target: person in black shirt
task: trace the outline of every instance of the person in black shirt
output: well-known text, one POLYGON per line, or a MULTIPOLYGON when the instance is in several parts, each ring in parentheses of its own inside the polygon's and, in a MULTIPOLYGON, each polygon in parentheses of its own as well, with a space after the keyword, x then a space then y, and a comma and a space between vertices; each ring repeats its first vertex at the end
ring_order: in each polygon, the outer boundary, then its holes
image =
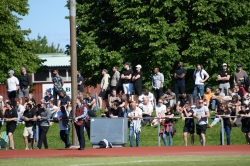
POLYGON ((109 117, 112 118, 124 117, 123 114, 122 108, 120 106, 119 108, 119 103, 115 101, 115 102, 112 103, 112 107, 110 112, 109 117))
POLYGON ((6 132, 8 136, 9 140, 9 148, 10 150, 14 150, 14 142, 13 135, 16 128, 17 122, 17 116, 18 118, 17 112, 12 106, 11 102, 9 101, 7 102, 6 103, 6 108, 7 108, 4 115, 4 119, 6 122, 6 132))
POLYGON ((241 117, 242 127, 241 129, 244 134, 247 144, 250 145, 250 111, 248 108, 247 110, 247 105, 243 104, 241 107, 241 111, 239 111, 239 116, 241 117), (247 116, 249 117, 246 117, 247 116))
POLYGON ((133 76, 133 72, 134 71, 130 70, 130 64, 128 62, 124 64, 124 69, 121 75, 121 78, 123 82, 124 95, 125 94, 127 98, 126 100, 128 101, 130 95, 132 95, 133 85, 131 82, 132 76, 133 76))
POLYGON ((47 89, 46 92, 46 96, 44 98, 45 102, 47 105, 48 106, 49 105, 49 101, 52 99, 53 101, 53 97, 51 93, 51 89, 47 89))
POLYGON ((81 75, 81 71, 79 69, 77 72, 77 82, 78 88, 77 86, 78 91, 83 92, 84 90, 84 85, 83 87, 84 83, 84 79, 81 75))
POLYGON ((228 89, 230 88, 230 84, 229 82, 230 78, 230 74, 231 74, 229 70, 227 70, 227 64, 225 63, 223 63, 222 68, 222 70, 218 72, 217 80, 218 80, 220 84, 219 87, 219 88, 223 89, 220 91, 223 93, 225 93, 225 95, 228 95, 228 89))
POLYGON ((70 101, 70 97, 66 94, 66 91, 61 91, 60 94, 58 102, 58 107, 62 106, 66 106, 68 101, 70 101))
POLYGON ((133 83, 134 85, 135 95, 139 96, 138 97, 142 95, 142 79, 143 73, 141 71, 142 66, 139 64, 136 66, 136 71, 138 72, 134 73, 134 74, 132 78, 133 83))
POLYGON ((178 68, 179 69, 175 70, 174 77, 176 81, 175 82, 175 94, 178 95, 183 93, 184 91, 185 93, 185 76, 187 72, 185 68, 183 68, 184 64, 181 60, 178 64, 178 68))
POLYGON ((184 143, 186 147, 187 145, 187 134, 190 133, 191 140, 191 144, 193 147, 194 143, 194 130, 195 132, 194 118, 192 118, 194 113, 195 112, 191 109, 190 105, 191 104, 187 101, 184 106, 183 108, 182 115, 181 113, 182 120, 185 120, 185 123, 183 129, 183 133, 184 143), (185 117, 190 117, 188 118, 185 117))
POLYGON ((31 149, 33 149, 34 142, 33 135, 34 137, 33 133, 34 134, 33 132, 34 120, 36 120, 36 113, 34 109, 32 109, 32 105, 28 103, 26 106, 26 109, 23 114, 22 119, 25 123, 25 126, 23 134, 24 138, 25 146, 25 150, 29 150, 28 143, 28 136, 30 136, 31 142, 31 149))
MULTIPOLYGON (((231 126, 230 118, 229 115, 230 117, 230 112, 227 105, 225 104, 221 104, 220 106, 220 110, 218 112, 217 116, 221 121, 223 118, 224 130, 224 131, 226 133, 227 141, 227 145, 230 145, 231 140, 230 142, 231 126)), ((220 132, 220 136, 221 146, 222 144, 222 135, 223 133, 224 134, 223 132, 222 134, 222 130, 220 132)))
POLYGON ((173 142, 174 127, 173 122, 173 118, 174 116, 172 107, 168 106, 164 117, 166 119, 162 120, 162 124, 164 127, 160 133, 163 140, 165 146, 172 146, 173 142), (167 135, 169 138, 169 144, 166 139, 167 135))
POLYGON ((182 113, 183 109, 183 108, 187 102, 191 103, 190 96, 185 93, 187 92, 183 92, 178 98, 176 109, 178 112, 182 113))
POLYGON ((23 68, 22 66, 20 79, 19 83, 20 87, 19 92, 20 103, 23 104, 22 102, 22 98, 24 97, 28 97, 30 86, 30 76, 27 72, 27 70, 24 66, 23 68))

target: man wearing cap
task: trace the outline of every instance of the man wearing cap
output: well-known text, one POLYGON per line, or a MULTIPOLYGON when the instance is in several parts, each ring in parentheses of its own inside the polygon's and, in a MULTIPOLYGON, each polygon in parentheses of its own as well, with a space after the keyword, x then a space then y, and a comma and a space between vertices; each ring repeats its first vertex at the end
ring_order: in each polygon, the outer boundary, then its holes
POLYGON ((106 108, 108 105, 108 91, 110 90, 109 87, 110 86, 109 83, 110 75, 109 75, 107 70, 105 69, 103 69, 102 72, 103 77, 101 81, 100 88, 101 91, 100 91, 98 99, 99 101, 99 108, 102 108, 102 100, 105 100, 106 104, 106 108))
POLYGON ((130 95, 132 95, 133 85, 131 81, 133 75, 133 71, 131 70, 130 69, 130 63, 126 62, 124 65, 124 70, 122 71, 121 78, 123 82, 123 84, 124 94, 125 94, 127 98, 126 100, 128 100, 130 95))
POLYGON ((133 83, 134 85, 135 95, 140 96, 142 95, 142 79, 143 73, 141 71, 142 66, 139 64, 136 66, 136 71, 138 72, 134 73, 134 74, 132 78, 133 83))
POLYGON ((185 93, 185 76, 187 72, 185 68, 183 68, 184 64, 181 60, 178 64, 178 68, 179 69, 175 70, 174 77, 176 81, 175 84, 175 91, 174 91, 178 98, 178 95, 183 93, 184 91, 185 93))
POLYGON ((224 63, 222 65, 222 70, 218 72, 217 80, 218 80, 220 84, 219 87, 219 89, 220 87, 223 94, 224 92, 226 96, 228 93, 228 89, 230 88, 230 84, 229 82, 230 78, 230 74, 231 74, 229 70, 227 69, 227 65, 228 64, 224 63))
POLYGON ((247 73, 243 70, 242 71, 242 66, 239 62, 239 64, 237 64, 237 69, 235 73, 234 74, 234 84, 240 85, 240 83, 241 85, 243 80, 244 82, 244 77, 247 76, 248 77, 247 73))
POLYGON ((7 80, 7 87, 8 97, 11 101, 12 105, 15 106, 15 103, 16 93, 19 87, 19 83, 18 79, 14 76, 14 70, 11 70, 7 73, 9 74, 9 78, 7 80))

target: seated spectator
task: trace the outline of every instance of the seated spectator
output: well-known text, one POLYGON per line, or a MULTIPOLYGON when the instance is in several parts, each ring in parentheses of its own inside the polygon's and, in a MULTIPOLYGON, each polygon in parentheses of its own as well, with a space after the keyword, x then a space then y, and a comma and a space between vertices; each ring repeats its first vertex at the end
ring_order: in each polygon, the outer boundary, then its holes
POLYGON ((84 100, 86 103, 88 109, 93 111, 97 111, 97 108, 96 99, 92 96, 91 95, 88 91, 86 94, 86 98, 84 100))
POLYGON ((61 91, 59 94, 58 106, 60 109, 60 106, 66 106, 68 101, 72 100, 70 98, 66 93, 66 91, 61 91))
POLYGON ((185 93, 187 92, 183 92, 178 98, 176 109, 179 113, 182 113, 183 109, 183 108, 187 102, 191 103, 191 101, 189 100, 191 100, 190 96, 185 93))
POLYGON ((139 99, 139 103, 143 103, 143 98, 146 97, 147 97, 152 106, 154 107, 154 97, 153 93, 149 92, 148 88, 147 90, 146 88, 141 96, 139 96, 138 101, 139 99))
POLYGON ((156 119, 153 120, 151 124, 151 126, 155 126, 158 125, 158 121, 159 123, 161 119, 158 118, 166 117, 165 116, 166 111, 166 107, 163 103, 163 100, 161 99, 158 100, 158 105, 156 105, 156 119))
POLYGON ((164 116, 163 116, 165 119, 161 121, 163 126, 165 127, 161 130, 161 132, 160 133, 163 140, 165 146, 172 146, 173 142, 172 137, 173 139, 174 132, 173 123, 173 119, 174 115, 172 107, 168 106, 166 112, 164 116), (166 139, 167 135, 169 138, 169 144, 166 139))
POLYGON ((33 106, 37 105, 36 104, 36 101, 35 100, 32 93, 31 92, 28 96, 29 102, 27 103, 29 103, 33 106))
POLYGON ((118 96, 116 90, 112 90, 112 93, 109 99, 109 105, 111 106, 114 101, 118 102, 120 108, 121 107, 123 110, 125 106, 125 101, 119 94, 118 96))
MULTIPOLYGON (((51 114, 50 119, 54 119, 54 117, 57 111, 58 111, 58 107, 54 105, 54 101, 52 100, 50 100, 49 103, 49 107, 48 107, 50 111, 50 116, 51 114)), ((52 123, 51 122, 51 124, 52 124, 52 123)))
POLYGON ((176 96, 174 92, 173 92, 171 87, 168 87, 166 92, 165 93, 161 98, 162 99, 164 104, 171 107, 175 107, 174 106, 176 103, 176 96))
POLYGON ((212 98, 212 110, 216 112, 217 112, 217 110, 216 106, 218 106, 219 102, 219 100, 223 100, 224 96, 225 98, 225 93, 221 92, 221 88, 216 88, 214 96, 212 98))
POLYGON ((46 100, 44 101, 47 105, 48 107, 49 103, 49 102, 52 98, 53 100, 53 95, 51 93, 51 89, 47 89, 45 93, 46 93, 45 97, 42 99, 46 100))
POLYGON ((22 117, 25 110, 25 108, 21 103, 20 105, 20 101, 16 101, 16 103, 15 110, 16 110, 18 115, 17 122, 19 125, 21 123, 22 117))
POLYGON ((204 100, 206 103, 207 107, 210 107, 210 104, 212 100, 212 98, 214 95, 213 91, 212 93, 212 88, 213 87, 209 86, 206 88, 206 92, 204 94, 204 100))
POLYGON ((143 99, 143 104, 141 103, 140 105, 139 103, 139 108, 141 108, 142 112, 142 117, 147 117, 147 119, 143 119, 143 123, 142 126, 144 126, 150 121, 149 117, 150 118, 153 111, 153 107, 149 101, 148 97, 144 97, 143 99))
POLYGON ((123 117, 123 112, 121 107, 119 107, 119 103, 115 101, 112 103, 112 105, 109 116, 110 118, 114 118, 123 117))
POLYGON ((233 88, 229 88, 228 90, 228 94, 222 99, 226 102, 228 102, 232 101, 232 99, 233 95, 234 95, 236 94, 232 91, 234 91, 233 88))
MULTIPOLYGON (((239 99, 237 95, 235 95, 232 97, 232 101, 228 103, 228 106, 231 113, 231 116, 235 116, 238 115, 239 109, 240 111, 241 101, 240 103, 239 99)), ((234 125, 235 123, 237 119, 238 118, 232 118, 233 122, 234 125)))
POLYGON ((82 100, 84 100, 84 96, 83 93, 84 92, 78 91, 78 93, 77 97, 81 99, 82 100))
POLYGON ((249 86, 246 93, 243 98, 244 100, 244 102, 243 103, 247 105, 250 103, 250 86, 249 86))
POLYGON ((239 83, 240 84, 236 84, 234 85, 235 91, 233 92, 237 93, 235 94, 239 96, 239 100, 242 101, 243 98, 246 93, 246 92, 243 86, 239 83))

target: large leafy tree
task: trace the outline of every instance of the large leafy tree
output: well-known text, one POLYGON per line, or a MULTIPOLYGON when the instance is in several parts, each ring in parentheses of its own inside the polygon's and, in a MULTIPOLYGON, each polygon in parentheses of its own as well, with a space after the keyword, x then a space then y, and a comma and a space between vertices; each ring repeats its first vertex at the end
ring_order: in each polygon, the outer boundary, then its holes
POLYGON ((24 16, 28 14, 28 0, 1 0, 0 3, 0 62, 1 60, 0 67, 0 82, 5 82, 8 75, 8 70, 13 69, 18 75, 22 66, 27 66, 30 72, 34 72, 38 69, 41 62, 37 55, 33 54, 30 50, 30 44, 25 40, 25 36, 27 36, 30 32, 30 30, 22 30, 18 24, 21 19, 17 16, 24 16))
MULTIPOLYGON (((177 62, 183 60, 189 70, 189 75, 191 75, 196 64, 199 63, 205 68, 212 77, 209 81, 210 84, 215 84, 217 74, 220 69, 223 62, 228 63, 230 69, 234 72, 236 63, 242 63, 245 69, 249 69, 250 51, 250 2, 246 1, 230 0, 232 1, 222 0, 213 1, 203 0, 77 0, 77 31, 78 53, 78 65, 83 71, 83 76, 92 78, 86 83, 94 85, 100 82, 100 71, 104 68, 111 69, 113 65, 119 65, 121 70, 123 63, 127 61, 131 62, 133 66, 140 63, 143 67, 144 77, 144 86, 150 86, 151 77, 153 67, 159 67, 161 72, 165 75, 165 85, 173 85, 173 72, 177 62)), ((186 79, 188 84, 194 84, 190 76, 186 79)))
POLYGON ((31 49, 32 53, 38 54, 55 53, 63 53, 63 49, 60 46, 60 44, 55 45, 54 43, 49 44, 47 39, 46 36, 42 37, 39 35, 38 34, 37 39, 31 39, 29 38, 28 40, 31 45, 31 49))

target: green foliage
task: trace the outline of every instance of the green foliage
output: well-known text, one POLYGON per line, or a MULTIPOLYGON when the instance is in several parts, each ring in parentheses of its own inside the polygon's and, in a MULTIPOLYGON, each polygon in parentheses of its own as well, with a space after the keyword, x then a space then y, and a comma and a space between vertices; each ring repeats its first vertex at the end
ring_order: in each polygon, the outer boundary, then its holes
POLYGON ((30 44, 25 40, 25 36, 27 36, 30 32, 30 30, 22 30, 18 24, 21 19, 18 15, 24 16, 28 14, 28 0, 1 0, 0 3, 0 62, 1 60, 0 67, 0 82, 6 82, 6 78, 8 77, 8 71, 11 69, 15 70, 17 74, 18 74, 22 66, 27 66, 29 71, 30 72, 34 72, 38 69, 41 62, 37 55, 33 54, 30 50, 30 44))
POLYGON ((53 42, 50 46, 48 43, 48 41, 46 37, 47 36, 42 37, 39 35, 38 34, 37 39, 28 39, 28 40, 31 45, 31 49, 32 53, 38 54, 55 53, 63 53, 63 49, 61 47, 60 49, 60 44, 55 45, 53 42))
MULTIPOLYGON (((133 67, 137 64, 142 64, 144 75, 144 86, 150 85, 152 71, 154 67, 159 67, 161 72, 165 75, 165 85, 169 85, 173 84, 173 73, 178 61, 182 60, 187 64, 188 68, 192 74, 195 64, 200 63, 210 75, 209 84, 215 84, 217 74, 220 69, 223 62, 227 63, 230 69, 234 72, 236 63, 242 63, 245 69, 249 68, 250 53, 249 42, 250 38, 249 34, 250 28, 250 2, 233 0, 229 1, 221 0, 214 1, 194 0, 123 0, 77 0, 77 26, 78 58, 78 65, 86 78, 92 78, 85 83, 95 85, 100 82, 100 71, 104 68, 111 69, 113 65, 118 65, 122 70, 122 64, 127 61, 131 62, 133 67)), ((186 82, 193 82, 192 77, 188 77, 186 82)))

